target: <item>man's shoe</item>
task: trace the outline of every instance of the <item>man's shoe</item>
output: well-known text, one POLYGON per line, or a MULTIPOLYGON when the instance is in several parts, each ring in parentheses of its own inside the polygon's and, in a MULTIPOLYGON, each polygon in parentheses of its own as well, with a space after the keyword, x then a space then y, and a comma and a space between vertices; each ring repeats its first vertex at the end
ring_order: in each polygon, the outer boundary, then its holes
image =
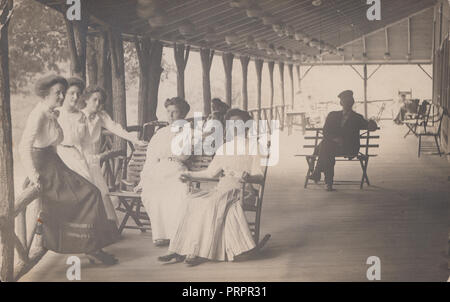
POLYGON ((315 182, 316 184, 320 181, 321 177, 321 173, 316 170, 315 170, 309 178, 315 182))
POLYGON ((327 184, 327 186, 326 191, 331 192, 331 191, 335 191, 335 188, 334 190, 332 184, 327 184))

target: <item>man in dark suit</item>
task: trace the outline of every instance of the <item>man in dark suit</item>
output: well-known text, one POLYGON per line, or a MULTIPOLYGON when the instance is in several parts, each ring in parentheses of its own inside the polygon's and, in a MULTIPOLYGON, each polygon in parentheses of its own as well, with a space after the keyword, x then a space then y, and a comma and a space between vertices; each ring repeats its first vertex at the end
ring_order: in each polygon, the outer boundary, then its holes
POLYGON ((374 132, 377 128, 376 122, 372 120, 367 120, 360 114, 354 112, 352 108, 355 102, 353 96, 353 92, 349 89, 339 94, 340 104, 344 109, 341 111, 330 112, 326 120, 323 131, 324 138, 313 153, 318 156, 317 164, 311 177, 316 183, 320 180, 322 171, 325 175, 325 182, 327 186, 327 191, 333 191, 333 184, 335 157, 345 155, 349 157, 354 157, 358 154, 360 146, 360 130, 367 129, 374 132))

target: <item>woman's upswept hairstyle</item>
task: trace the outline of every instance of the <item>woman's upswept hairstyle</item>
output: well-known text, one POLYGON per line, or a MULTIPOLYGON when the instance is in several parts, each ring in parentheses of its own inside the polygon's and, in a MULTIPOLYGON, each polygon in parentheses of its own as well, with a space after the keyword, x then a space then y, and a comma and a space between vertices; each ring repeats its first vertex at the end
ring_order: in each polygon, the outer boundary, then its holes
POLYGON ((230 109, 229 105, 225 103, 218 98, 213 98, 211 101, 212 105, 217 108, 217 109, 220 113, 224 114, 230 109))
POLYGON ((236 108, 232 108, 227 111, 225 115, 225 120, 229 120, 232 116, 239 116, 241 120, 243 120, 244 123, 252 119, 251 115, 246 111, 236 108))
POLYGON ((166 99, 166 100, 164 104, 165 108, 172 105, 177 107, 181 112, 182 113, 182 117, 180 118, 184 118, 187 115, 190 110, 190 106, 183 98, 179 97, 172 97, 174 98, 166 99))
POLYGON ((85 84, 84 81, 76 77, 72 77, 67 79, 68 84, 68 88, 72 87, 70 86, 75 86, 79 88, 80 92, 82 93, 85 88, 85 84))
POLYGON ((68 83, 67 80, 63 77, 55 75, 50 75, 39 79, 36 84, 35 87, 35 91, 36 95, 42 98, 45 98, 49 93, 50 88, 56 84, 60 84, 64 86, 64 87, 66 91, 68 87, 68 83))
POLYGON ((80 108, 84 108, 86 105, 86 101, 95 93, 100 93, 101 98, 100 99, 100 104, 104 105, 106 102, 107 96, 105 91, 102 87, 95 85, 91 85, 90 87, 89 85, 81 96, 79 100, 79 106, 80 108))

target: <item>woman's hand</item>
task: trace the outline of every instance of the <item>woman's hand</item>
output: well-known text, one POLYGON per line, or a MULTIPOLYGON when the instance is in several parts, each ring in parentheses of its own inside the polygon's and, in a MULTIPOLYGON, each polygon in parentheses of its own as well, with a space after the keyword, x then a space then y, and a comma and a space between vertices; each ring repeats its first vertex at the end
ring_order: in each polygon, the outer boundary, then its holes
POLYGON ((34 186, 38 189, 40 189, 40 175, 36 172, 34 173, 33 173, 28 177, 30 181, 30 186, 34 186))
POLYGON ((142 147, 140 148, 147 147, 149 143, 149 142, 142 140, 137 140, 132 143, 138 147, 142 147))
POLYGON ((133 188, 133 192, 138 194, 142 192, 142 187, 139 185, 137 185, 137 186, 133 188))
POLYGON ((191 179, 191 175, 187 173, 184 173, 180 175, 180 179, 183 183, 187 182, 191 179))
POLYGON ((241 179, 243 182, 247 182, 250 178, 250 174, 248 172, 244 171, 242 175, 241 179))

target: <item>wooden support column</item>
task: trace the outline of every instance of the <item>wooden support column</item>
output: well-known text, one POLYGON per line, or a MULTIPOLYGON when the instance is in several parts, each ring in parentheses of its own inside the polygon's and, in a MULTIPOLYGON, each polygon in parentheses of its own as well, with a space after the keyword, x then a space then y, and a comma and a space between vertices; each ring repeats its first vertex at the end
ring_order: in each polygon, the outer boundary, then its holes
POLYGON ((242 85, 242 109, 246 111, 248 110, 248 65, 250 60, 250 56, 241 56, 240 58, 242 69, 242 78, 243 76, 242 85))
POLYGON ((273 109, 274 101, 274 68, 275 62, 273 61, 269 61, 271 62, 268 62, 269 73, 270 81, 270 119, 273 120, 274 120, 274 116, 273 112, 274 108, 273 109))
POLYGON ((261 119, 261 107, 262 97, 261 93, 262 85, 262 70, 264 61, 261 59, 255 59, 255 64, 257 79, 257 110, 258 108, 257 114, 257 118, 258 124, 261 119))
MULTIPOLYGON (((121 125, 125 128, 127 126, 126 113, 126 99, 125 80, 124 57, 123 41, 122 38, 121 33, 113 29, 109 30, 109 39, 111 55, 112 75, 112 90, 113 120, 121 125)), ((124 140, 115 136, 114 139, 113 150, 121 150, 126 152, 127 146, 124 140)))
POLYGON ((200 53, 202 65, 203 77, 203 114, 207 117, 211 112, 211 98, 210 75, 210 70, 214 56, 214 50, 207 48, 201 48, 200 53))
POLYGON ((87 0, 81 0, 81 15, 82 17, 80 21, 69 21, 65 15, 65 10, 63 13, 63 18, 65 21, 68 37, 68 47, 70 52, 71 70, 71 75, 81 78, 86 83, 86 60, 87 38, 88 25, 89 21, 89 17, 87 7, 87 0))
POLYGON ((302 80, 301 75, 301 70, 300 65, 296 65, 296 70, 298 85, 298 92, 301 92, 301 84, 302 80))
POLYGON ((104 110, 111 116, 113 115, 112 104, 112 87, 111 64, 111 60, 110 51, 107 32, 103 32, 98 36, 88 36, 87 45, 87 60, 88 82, 89 85, 97 85, 105 89, 107 100, 104 110))
POLYGON ((293 71, 293 64, 288 64, 288 70, 290 82, 291 90, 291 110, 293 110, 294 106, 294 88, 293 71))
POLYGON ((14 281, 14 187, 13 165, 12 142, 12 129, 11 118, 10 95, 9 62, 8 28, 13 6, 13 0, 0 0, 0 6, 1 10, 0 17, 0 117, 1 121, 0 126, 0 219, 0 234, 2 249, 1 267, 0 276, 1 281, 14 281))
MULTIPOLYGON (((135 45, 140 69, 138 103, 138 124, 141 125, 151 121, 157 120, 156 112, 157 108, 159 87, 161 74, 163 70, 161 66, 163 47, 161 41, 151 41, 150 37, 145 37, 140 39, 135 39, 135 45)), ((151 137, 154 133, 147 133, 151 137)))
POLYGON ((282 109, 280 124, 280 128, 283 129, 284 123, 285 117, 284 119, 285 113, 285 93, 284 86, 285 88, 284 81, 284 62, 279 62, 278 64, 280 76, 280 86, 281 96, 282 106, 281 111, 282 109))
POLYGON ((174 48, 174 55, 177 68, 177 93, 178 97, 185 99, 185 70, 188 60, 190 51, 190 47, 188 44, 187 48, 184 44, 178 44, 174 43, 173 50, 174 48))
POLYGON ((234 54, 227 52, 228 53, 223 53, 222 57, 225 74, 225 86, 226 98, 226 102, 231 108, 232 106, 232 71, 234 56, 234 54))
POLYGON ((364 86, 364 113, 366 120, 368 117, 368 108, 367 97, 368 79, 367 68, 367 64, 364 64, 364 72, 363 76, 364 86))

